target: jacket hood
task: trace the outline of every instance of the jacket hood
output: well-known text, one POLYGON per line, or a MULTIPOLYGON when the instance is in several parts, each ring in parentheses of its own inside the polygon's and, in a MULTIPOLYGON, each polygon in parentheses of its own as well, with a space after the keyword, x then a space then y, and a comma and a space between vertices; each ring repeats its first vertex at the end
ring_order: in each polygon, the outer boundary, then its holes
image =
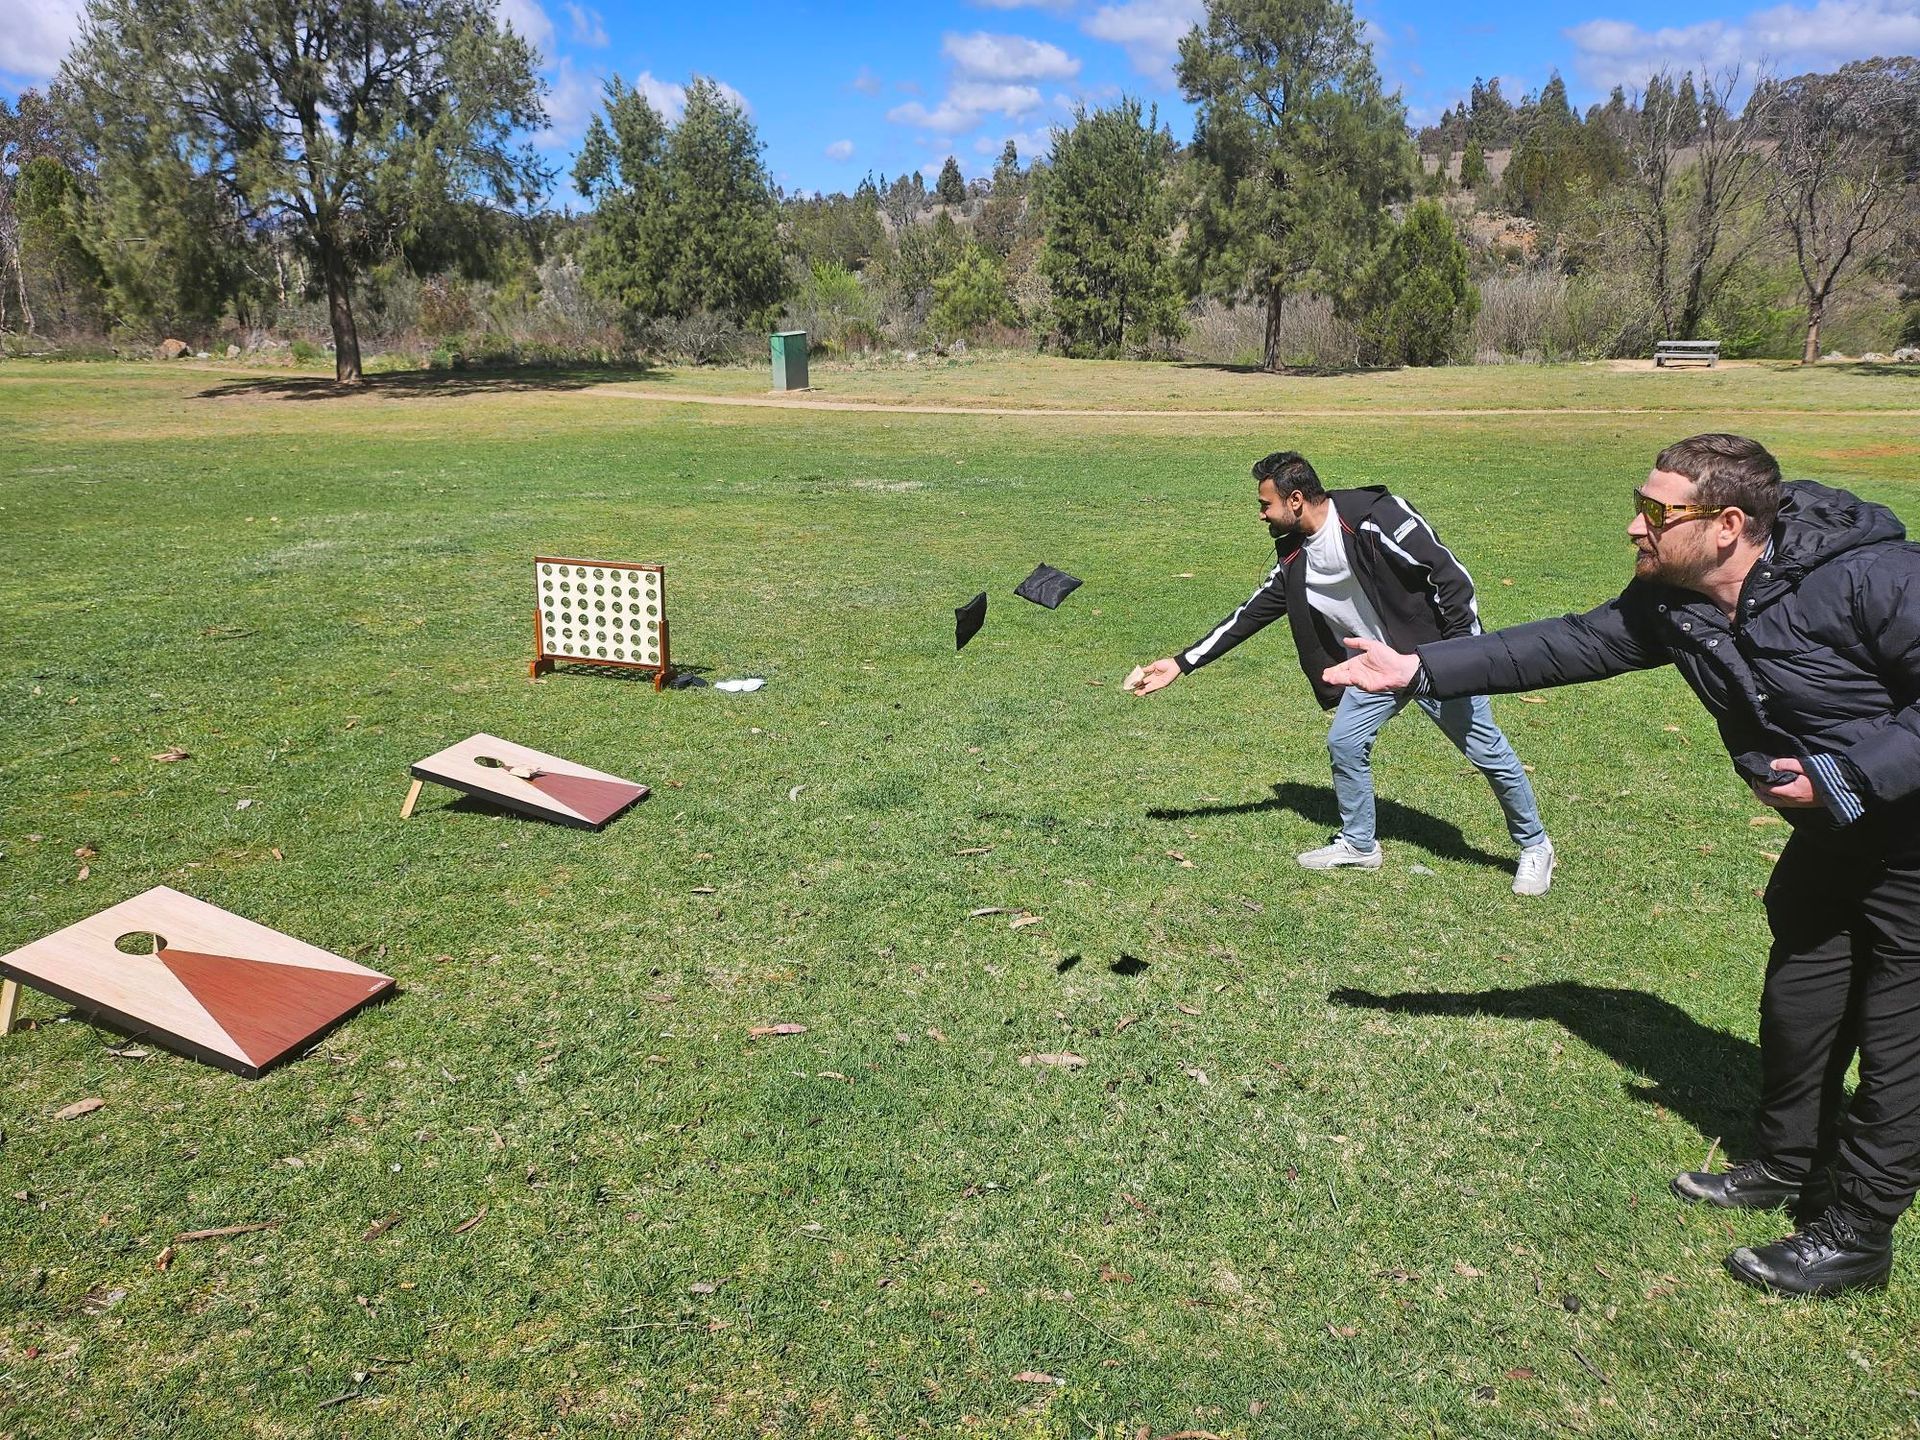
POLYGON ((1795 578, 1845 553, 1867 545, 1904 540, 1906 532, 1900 520, 1885 506, 1865 501, 1847 491, 1808 481, 1786 483, 1782 505, 1771 539, 1772 569, 1795 578))

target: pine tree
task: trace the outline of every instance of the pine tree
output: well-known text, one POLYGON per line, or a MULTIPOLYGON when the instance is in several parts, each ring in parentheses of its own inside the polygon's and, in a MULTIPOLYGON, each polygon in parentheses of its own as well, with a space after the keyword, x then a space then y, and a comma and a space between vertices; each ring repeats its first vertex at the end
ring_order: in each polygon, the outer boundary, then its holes
POLYGON ((1470 139, 1462 156, 1459 182, 1462 188, 1476 192, 1480 191, 1490 177, 1484 153, 1479 141, 1470 139))
POLYGON ((1168 184, 1174 147, 1170 134, 1158 124, 1157 110, 1143 117, 1139 101, 1129 98, 1110 109, 1077 112, 1072 130, 1056 132, 1043 195, 1047 230, 1039 266, 1051 285, 1050 322, 1054 340, 1068 354, 1114 355, 1155 340, 1176 338, 1182 331, 1182 297, 1168 243, 1174 219, 1168 184))
POLYGON ((1417 203, 1371 269, 1363 286, 1359 325, 1369 360, 1418 366, 1442 365, 1454 358, 1480 306, 1480 296, 1469 275, 1469 257, 1442 205, 1425 199, 1417 203))
POLYGON ((1390 225, 1388 206, 1410 194, 1416 165, 1398 96, 1387 96, 1347 0, 1208 0, 1205 28, 1196 27, 1181 43, 1178 75, 1185 96, 1198 106, 1194 151, 1198 183, 1188 242, 1199 287, 1232 300, 1249 294, 1267 310, 1264 365, 1278 369, 1280 308, 1287 295, 1316 284, 1326 293, 1343 288, 1390 225))
POLYGON ((362 376, 352 298, 355 283, 389 238, 432 230, 476 194, 508 206, 533 200, 550 177, 524 137, 545 121, 533 48, 498 19, 491 0, 248 0, 89 0, 87 18, 62 70, 103 166, 121 172, 129 197, 155 190, 135 172, 160 180, 182 162, 216 186, 222 208, 239 208, 250 225, 278 227, 306 251, 326 288, 339 382, 357 384, 362 376))
POLYGON ((940 172, 936 185, 936 193, 940 202, 951 207, 963 207, 966 197, 965 181, 954 157, 949 154, 940 172))
POLYGON ((682 119, 670 129, 642 95, 615 79, 606 85, 606 115, 593 117, 575 171, 576 185, 597 205, 581 262, 588 287, 621 305, 635 319, 683 318, 703 311, 723 315, 741 325, 764 325, 785 293, 787 279, 779 248, 774 193, 760 157, 761 146, 750 118, 713 80, 696 76, 688 88, 682 119))

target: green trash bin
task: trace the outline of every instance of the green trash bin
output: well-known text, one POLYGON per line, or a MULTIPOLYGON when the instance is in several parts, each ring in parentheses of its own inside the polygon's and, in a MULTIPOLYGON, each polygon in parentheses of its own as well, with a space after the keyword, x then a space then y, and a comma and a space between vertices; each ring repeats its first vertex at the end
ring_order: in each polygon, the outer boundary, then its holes
POLYGON ((776 391, 801 390, 808 389, 808 336, 806 331, 776 332, 771 337, 772 388, 776 391))

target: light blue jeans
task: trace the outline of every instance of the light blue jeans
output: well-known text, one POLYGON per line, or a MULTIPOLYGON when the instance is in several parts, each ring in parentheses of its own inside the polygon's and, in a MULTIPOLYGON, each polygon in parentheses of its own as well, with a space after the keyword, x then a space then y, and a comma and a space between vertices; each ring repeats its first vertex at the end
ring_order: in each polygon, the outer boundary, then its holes
MULTIPOLYGON (((1490 783, 1503 811, 1512 841, 1523 849, 1546 842, 1532 787, 1511 744, 1492 719, 1490 703, 1484 695, 1441 701, 1421 697, 1416 703, 1490 783)), ((1334 785, 1342 822, 1341 835, 1357 849, 1370 851, 1375 845, 1375 797, 1370 766, 1371 749, 1381 728, 1407 704, 1408 696, 1392 693, 1372 694, 1349 686, 1335 710, 1328 738, 1334 785)))

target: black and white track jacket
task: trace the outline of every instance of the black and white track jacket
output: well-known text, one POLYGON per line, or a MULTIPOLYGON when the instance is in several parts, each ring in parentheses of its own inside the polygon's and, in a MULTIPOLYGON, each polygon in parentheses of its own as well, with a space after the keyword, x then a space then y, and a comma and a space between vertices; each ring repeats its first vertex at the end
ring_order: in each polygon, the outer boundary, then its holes
MULTIPOLYGON (((1381 621, 1387 643, 1404 654, 1433 641, 1481 632, 1472 578, 1423 517, 1408 502, 1380 486, 1329 491, 1354 577, 1381 621)), ((1305 533, 1291 532, 1276 536, 1276 564, 1250 598, 1197 643, 1175 657, 1183 675, 1218 658, 1284 614, 1289 618, 1301 666, 1323 708, 1335 707, 1343 691, 1320 678, 1324 670, 1349 658, 1349 652, 1306 596, 1305 533)))

